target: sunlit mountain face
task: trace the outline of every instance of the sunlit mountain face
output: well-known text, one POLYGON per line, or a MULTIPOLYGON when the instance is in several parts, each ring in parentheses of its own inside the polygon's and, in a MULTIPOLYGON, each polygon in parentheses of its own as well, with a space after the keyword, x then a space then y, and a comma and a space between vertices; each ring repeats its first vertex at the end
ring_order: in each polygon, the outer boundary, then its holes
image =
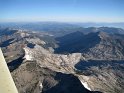
POLYGON ((0 32, 0 47, 1 47, 8 66, 10 70, 15 83, 19 92, 20 93, 123 93, 124 89, 124 58, 124 31, 122 28, 110 27, 83 27, 78 25, 67 23, 58 23, 60 24, 48 22, 43 24, 39 23, 31 26, 31 24, 10 26, 6 25, 6 26, 1 25, 0 32), (36 28, 41 29, 35 31, 36 28), (39 26, 40 24, 40 28, 38 28, 39 26))
MULTIPOLYGON (((5 58, 7 65, 13 78, 15 84, 19 93, 124 93, 124 0, 0 0, 0 49, 2 49, 3 54, 5 58)), ((3 84, 0 82, 1 86, 3 84)), ((6 86, 6 90, 8 89, 6 86)))

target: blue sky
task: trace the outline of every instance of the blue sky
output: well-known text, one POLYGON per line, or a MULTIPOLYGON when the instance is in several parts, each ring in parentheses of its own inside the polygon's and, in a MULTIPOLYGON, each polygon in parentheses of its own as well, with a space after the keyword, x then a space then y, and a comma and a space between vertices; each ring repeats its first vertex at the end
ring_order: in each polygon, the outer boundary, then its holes
POLYGON ((53 21, 70 22, 124 22, 124 0, 0 0, 0 22, 11 22, 34 21, 53 21))

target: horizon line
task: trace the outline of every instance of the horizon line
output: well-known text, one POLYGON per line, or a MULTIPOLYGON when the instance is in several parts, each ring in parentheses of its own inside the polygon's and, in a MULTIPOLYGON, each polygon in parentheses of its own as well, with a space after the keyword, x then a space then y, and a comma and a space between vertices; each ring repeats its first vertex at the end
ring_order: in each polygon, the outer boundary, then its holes
POLYGON ((99 22, 95 22, 91 21, 84 22, 78 21, 80 22, 76 21, 4 21, 0 22, 1 23, 34 23, 47 22, 52 22, 56 23, 54 22, 59 23, 124 23, 124 20, 123 22, 119 21, 121 22, 115 22, 117 21, 113 22, 101 22, 103 21, 99 22))

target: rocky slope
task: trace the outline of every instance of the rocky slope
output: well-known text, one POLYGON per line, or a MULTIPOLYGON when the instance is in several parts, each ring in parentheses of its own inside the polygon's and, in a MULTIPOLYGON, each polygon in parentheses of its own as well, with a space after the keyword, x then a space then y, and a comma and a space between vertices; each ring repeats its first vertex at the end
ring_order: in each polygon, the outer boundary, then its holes
POLYGON ((102 32, 101 32, 98 34, 101 40, 100 41, 100 42, 93 47, 91 49, 90 47, 88 52, 84 54, 85 57, 92 60, 123 60, 124 58, 124 41, 122 37, 118 37, 118 35, 110 35, 106 33, 102 32))
POLYGON ((86 34, 86 35, 81 32, 76 32, 69 34, 65 36, 54 39, 53 35, 49 34, 42 33, 36 32, 31 32, 19 31, 10 29, 6 29, 0 31, 1 42, 0 43, 12 75, 18 90, 19 90, 19 93, 101 93, 99 92, 108 93, 123 93, 124 85, 124 73, 123 75, 124 67, 124 60, 123 62, 124 54, 123 50, 124 48, 124 44, 123 35, 115 34, 112 35, 104 32, 98 32, 86 34))
POLYGON ((123 60, 124 58, 124 41, 122 36, 124 36, 124 35, 120 36, 117 34, 109 34, 105 32, 100 32, 90 33, 86 35, 85 35, 81 32, 76 32, 69 34, 62 37, 56 38, 56 39, 58 42, 59 47, 55 49, 55 52, 58 53, 73 53, 77 52, 82 53, 84 57, 88 60, 123 60))

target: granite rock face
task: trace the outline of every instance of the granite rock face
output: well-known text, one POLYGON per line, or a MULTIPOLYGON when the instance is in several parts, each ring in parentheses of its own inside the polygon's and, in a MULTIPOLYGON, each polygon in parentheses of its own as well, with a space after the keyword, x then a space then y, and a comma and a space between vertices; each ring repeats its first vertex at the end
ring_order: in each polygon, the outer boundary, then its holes
POLYGON ((1 41, 0 42, 0 46, 1 46, 8 65, 16 85, 19 93, 123 93, 124 89, 124 39, 123 35, 117 34, 112 34, 105 32, 95 32, 87 34, 83 34, 82 32, 76 32, 60 37, 54 37, 54 35, 37 32, 33 32, 23 31, 8 29, 4 29, 4 33, 0 34, 1 41))

